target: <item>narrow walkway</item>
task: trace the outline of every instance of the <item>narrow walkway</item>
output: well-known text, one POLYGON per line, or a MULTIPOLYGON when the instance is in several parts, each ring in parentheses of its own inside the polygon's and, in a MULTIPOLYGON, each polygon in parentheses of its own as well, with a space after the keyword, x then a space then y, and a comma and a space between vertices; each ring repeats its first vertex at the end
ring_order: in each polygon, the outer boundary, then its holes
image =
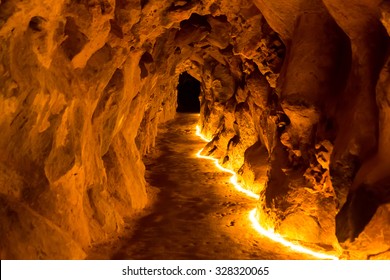
POLYGON ((219 171, 208 159, 199 159, 194 155, 206 144, 195 135, 195 128, 198 118, 197 114, 178 114, 175 120, 168 123, 165 127, 160 129, 155 149, 145 161, 147 170, 146 177, 149 184, 159 189, 156 202, 152 207, 149 214, 139 220, 133 233, 111 258, 116 259, 303 259, 308 257, 291 251, 259 235, 251 226, 248 219, 248 212, 255 207, 256 201, 237 192, 229 183, 230 174, 219 171))

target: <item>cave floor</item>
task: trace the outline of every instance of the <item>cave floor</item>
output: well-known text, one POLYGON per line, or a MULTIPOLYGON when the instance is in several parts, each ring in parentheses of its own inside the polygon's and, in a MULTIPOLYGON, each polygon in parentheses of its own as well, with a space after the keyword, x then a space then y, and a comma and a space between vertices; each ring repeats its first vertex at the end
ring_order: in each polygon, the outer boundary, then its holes
POLYGON ((308 256, 296 253, 258 234, 252 227, 248 218, 248 212, 255 207, 256 201, 237 192, 229 183, 230 174, 218 170, 210 160, 197 158, 196 153, 206 144, 195 135, 195 128, 198 118, 198 114, 177 114, 176 118, 160 128, 155 147, 144 160, 146 167, 146 180, 153 190, 158 190, 154 203, 145 212, 131 227, 133 228, 127 237, 123 237, 118 241, 108 245, 99 252, 99 248, 95 248, 94 253, 89 255, 89 258, 110 259, 308 259, 308 256))

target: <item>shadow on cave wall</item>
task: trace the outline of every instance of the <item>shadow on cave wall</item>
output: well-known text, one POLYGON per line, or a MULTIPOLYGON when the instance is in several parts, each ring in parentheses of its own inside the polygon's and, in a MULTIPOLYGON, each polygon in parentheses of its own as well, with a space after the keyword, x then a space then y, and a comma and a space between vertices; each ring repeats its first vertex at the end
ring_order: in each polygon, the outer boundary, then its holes
POLYGON ((183 72, 179 78, 179 83, 177 88, 178 92, 177 100, 178 106, 176 111, 182 113, 200 113, 200 103, 199 99, 200 89, 200 82, 194 78, 186 72, 183 72))
POLYGON ((390 202, 390 184, 388 181, 388 176, 386 178, 377 182, 371 186, 364 184, 360 185, 357 189, 349 194, 347 200, 336 217, 336 235, 340 243, 349 240, 354 241, 364 229, 373 217, 380 205, 390 202))

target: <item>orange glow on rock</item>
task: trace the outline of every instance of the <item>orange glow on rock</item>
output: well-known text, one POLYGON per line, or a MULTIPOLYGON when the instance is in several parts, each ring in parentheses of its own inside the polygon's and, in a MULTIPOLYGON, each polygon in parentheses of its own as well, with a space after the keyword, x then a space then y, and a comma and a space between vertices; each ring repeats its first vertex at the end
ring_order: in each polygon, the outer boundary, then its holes
MULTIPOLYGON (((325 259, 336 260, 340 259, 337 256, 320 252, 317 252, 313 250, 298 244, 290 242, 277 233, 275 233, 273 229, 267 229, 262 226, 259 222, 257 218, 257 209, 255 208, 249 212, 249 219, 251 223, 253 228, 259 233, 264 236, 297 252, 306 254, 319 259, 325 259)), ((205 156, 201 155, 202 149, 195 155, 199 158, 209 159, 213 161, 216 167, 222 171, 232 174, 230 181, 237 191, 244 193, 251 198, 259 199, 261 196, 243 188, 238 182, 237 179, 237 173, 229 169, 223 167, 219 164, 218 160, 214 158, 209 156, 205 156)), ((199 126, 196 126, 196 135, 206 142, 210 142, 212 140, 207 138, 201 134, 201 130, 199 126)))
POLYGON ((338 260, 338 257, 336 256, 324 253, 317 252, 310 249, 294 243, 288 241, 278 234, 276 233, 272 230, 263 228, 259 223, 256 217, 257 212, 256 208, 249 212, 249 218, 251 222, 254 229, 261 234, 295 251, 302 253, 307 254, 319 259, 323 259, 338 260))
MULTIPOLYGON (((209 142, 213 139, 207 139, 201 132, 201 130, 199 126, 197 124, 196 129, 196 135, 206 142, 209 142)), ((197 153, 200 154, 200 153, 203 149, 202 150, 197 153)))
POLYGON ((229 169, 223 167, 219 164, 218 160, 214 158, 209 156, 205 156, 201 155, 201 153, 203 150, 202 148, 196 155, 197 157, 211 160, 213 161, 216 167, 222 171, 232 174, 232 176, 230 179, 230 181, 236 189, 237 190, 240 192, 245 193, 246 195, 256 199, 259 199, 259 195, 252 192, 241 187, 241 186, 237 181, 237 174, 233 171, 229 169))

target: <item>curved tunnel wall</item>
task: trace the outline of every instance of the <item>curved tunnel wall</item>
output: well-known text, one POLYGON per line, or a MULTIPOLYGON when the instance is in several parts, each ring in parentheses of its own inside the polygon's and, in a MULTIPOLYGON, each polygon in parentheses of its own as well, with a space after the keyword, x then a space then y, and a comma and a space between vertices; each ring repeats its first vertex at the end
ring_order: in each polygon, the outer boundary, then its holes
POLYGON ((3 1, 0 5, 1 37, 0 73, 1 95, 0 184, 1 258, 84 258, 87 248, 123 231, 124 218, 130 218, 148 203, 142 158, 154 143, 158 125, 174 117, 177 106, 177 89, 179 74, 186 71, 201 83, 200 125, 204 134, 213 139, 203 151, 219 159, 223 165, 237 171, 244 186, 263 195, 257 206, 264 224, 291 239, 340 250, 340 242, 348 239, 353 242, 342 244, 342 250, 348 258, 389 258, 389 205, 388 194, 389 154, 388 108, 389 100, 388 57, 389 6, 385 2, 356 0, 341 4, 334 0, 255 1, 138 1, 106 0, 102 1, 54 1, 49 5, 36 1, 3 1), (359 195, 363 190, 373 196, 374 214, 363 222, 365 203, 359 195))

